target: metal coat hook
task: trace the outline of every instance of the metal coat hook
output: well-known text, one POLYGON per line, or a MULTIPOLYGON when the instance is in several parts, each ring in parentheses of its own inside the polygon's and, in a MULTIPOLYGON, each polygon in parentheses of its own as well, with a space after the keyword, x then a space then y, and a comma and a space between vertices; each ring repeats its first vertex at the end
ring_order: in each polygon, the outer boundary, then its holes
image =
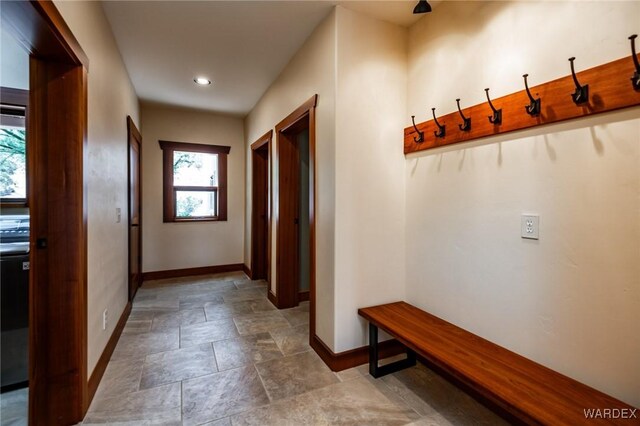
POLYGON ((490 107, 491 107, 493 114, 492 116, 488 116, 489 122, 495 125, 498 125, 502 123, 502 109, 496 109, 492 103, 490 98, 489 97, 489 88, 485 89, 487 99, 490 107))
POLYGON ((458 111, 463 120, 463 124, 458 125, 461 131, 470 131, 471 129, 471 118, 469 117, 470 118, 465 117, 460 108, 460 98, 456 99, 458 111))
POLYGON ((528 114, 532 116, 536 116, 540 114, 541 110, 541 98, 534 99, 528 87, 527 79, 528 73, 523 75, 527 95, 529 96, 530 104, 525 106, 525 109, 528 114))
POLYGON ((432 108, 432 112, 433 118, 435 123, 438 128, 438 130, 434 132, 434 135, 438 138, 444 138, 446 133, 446 126, 444 125, 440 125, 435 115, 435 108, 432 108))
POLYGON ((640 64, 637 57, 635 46, 635 39, 637 38, 637 34, 634 34, 628 37, 631 42, 631 46, 632 56, 635 67, 635 71, 631 79, 634 90, 640 90, 640 64))
POLYGON ((416 138, 414 135, 414 142, 416 143, 420 143, 424 142, 424 132, 421 132, 417 127, 415 121, 415 116, 411 116, 413 124, 413 126, 418 135, 416 138))
POLYGON ((574 63, 575 57, 572 57, 568 59, 570 63, 572 76, 575 86, 575 92, 571 95, 573 102, 577 105, 589 102, 589 84, 581 86, 577 78, 574 67, 574 63))

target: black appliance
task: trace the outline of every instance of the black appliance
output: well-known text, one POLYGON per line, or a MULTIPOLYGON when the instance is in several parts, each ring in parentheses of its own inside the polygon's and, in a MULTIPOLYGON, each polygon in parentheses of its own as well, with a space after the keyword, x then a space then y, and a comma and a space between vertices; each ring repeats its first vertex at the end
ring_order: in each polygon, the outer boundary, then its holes
POLYGON ((0 381, 2 391, 10 390, 28 386, 28 330, 29 308, 28 296, 29 284, 29 215, 2 215, 0 219, 0 285, 1 289, 0 300, 1 307, 0 316, 0 326, 1 330, 0 343, 0 381))

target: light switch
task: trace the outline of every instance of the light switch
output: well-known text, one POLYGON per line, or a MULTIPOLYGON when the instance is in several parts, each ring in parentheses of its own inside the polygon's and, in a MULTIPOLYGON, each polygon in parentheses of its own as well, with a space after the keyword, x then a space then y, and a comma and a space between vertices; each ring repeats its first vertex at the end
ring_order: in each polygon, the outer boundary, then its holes
POLYGON ((120 223, 121 221, 121 208, 116 208, 116 223, 120 223))

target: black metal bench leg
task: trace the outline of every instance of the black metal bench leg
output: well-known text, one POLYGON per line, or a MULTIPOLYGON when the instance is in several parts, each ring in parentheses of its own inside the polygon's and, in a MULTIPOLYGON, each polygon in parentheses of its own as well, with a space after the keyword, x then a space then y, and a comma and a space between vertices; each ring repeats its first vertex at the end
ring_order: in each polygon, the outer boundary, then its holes
POLYGON ((379 358, 378 345, 378 327, 370 323, 369 326, 369 371, 370 375, 376 378, 416 365, 416 356, 415 352, 407 348, 406 353, 408 358, 401 360, 382 366, 378 365, 379 358))
POLYGON ((369 374, 375 378, 379 377, 378 374, 378 328, 374 325, 370 323, 369 326, 369 374))

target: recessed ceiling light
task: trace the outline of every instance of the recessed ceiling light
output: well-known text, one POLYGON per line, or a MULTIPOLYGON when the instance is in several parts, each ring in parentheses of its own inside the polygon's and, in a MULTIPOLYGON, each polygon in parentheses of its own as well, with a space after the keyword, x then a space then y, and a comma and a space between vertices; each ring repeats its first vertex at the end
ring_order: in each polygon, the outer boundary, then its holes
POLYGON ((204 86, 209 85, 212 83, 208 78, 204 77, 197 77, 193 79, 196 84, 204 86))

